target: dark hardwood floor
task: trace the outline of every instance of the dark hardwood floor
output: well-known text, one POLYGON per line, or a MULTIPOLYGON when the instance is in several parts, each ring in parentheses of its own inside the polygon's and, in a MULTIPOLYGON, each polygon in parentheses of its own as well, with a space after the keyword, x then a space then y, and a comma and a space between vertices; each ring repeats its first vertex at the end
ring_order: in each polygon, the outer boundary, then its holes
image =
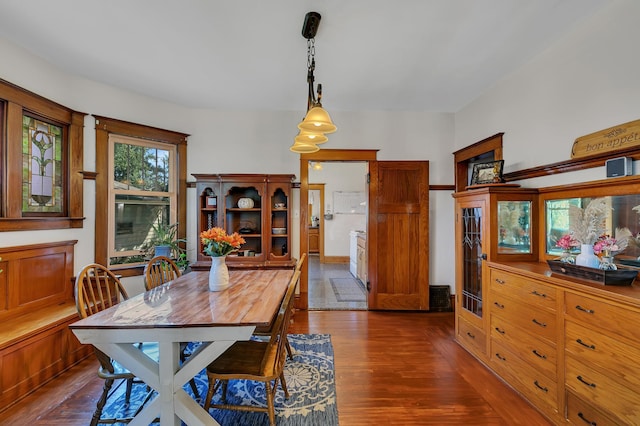
MULTIPOLYGON (((341 426, 382 424, 409 425, 447 424, 454 425, 550 425, 540 414, 453 341, 453 313, 411 313, 352 311, 296 311, 290 333, 331 333, 334 349, 339 420, 341 426)), ((0 414, 0 425, 87 425, 93 411, 95 398, 100 394, 102 381, 95 377, 98 362, 90 358, 0 414)))

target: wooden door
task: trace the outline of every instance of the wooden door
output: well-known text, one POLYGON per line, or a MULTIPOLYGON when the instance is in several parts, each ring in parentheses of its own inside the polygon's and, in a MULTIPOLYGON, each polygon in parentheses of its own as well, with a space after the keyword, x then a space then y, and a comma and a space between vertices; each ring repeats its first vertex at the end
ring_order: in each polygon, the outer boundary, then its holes
POLYGON ((370 291, 368 301, 369 309, 392 310, 429 310, 429 224, 428 220, 429 204, 429 174, 428 161, 375 161, 370 163, 370 180, 369 191, 370 213, 368 221, 368 271, 370 291))

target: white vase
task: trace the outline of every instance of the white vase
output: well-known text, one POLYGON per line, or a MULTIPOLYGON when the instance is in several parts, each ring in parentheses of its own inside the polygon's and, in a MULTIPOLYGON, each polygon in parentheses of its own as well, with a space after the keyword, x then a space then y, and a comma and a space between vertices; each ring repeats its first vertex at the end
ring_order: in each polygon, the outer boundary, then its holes
POLYGON ((581 250, 580 254, 576 258, 576 265, 588 267, 593 268, 599 268, 600 262, 598 257, 594 254, 593 250, 593 246, 588 244, 581 244, 581 250))
POLYGON ((212 260, 209 275, 209 291, 215 292, 216 291, 220 291, 226 289, 229 285, 229 275, 228 268, 226 264, 226 256, 220 256, 218 257, 212 257, 211 260, 212 260))

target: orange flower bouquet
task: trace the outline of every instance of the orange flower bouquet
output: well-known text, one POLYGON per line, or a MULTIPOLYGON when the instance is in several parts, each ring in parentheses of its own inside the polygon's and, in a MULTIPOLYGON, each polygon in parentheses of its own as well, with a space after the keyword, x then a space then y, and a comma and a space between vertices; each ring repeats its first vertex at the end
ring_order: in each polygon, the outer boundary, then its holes
POLYGON ((205 254, 214 257, 220 257, 228 255, 231 252, 240 248, 246 241, 237 232, 230 235, 223 229, 219 227, 215 227, 199 233, 204 248, 203 250, 205 254))

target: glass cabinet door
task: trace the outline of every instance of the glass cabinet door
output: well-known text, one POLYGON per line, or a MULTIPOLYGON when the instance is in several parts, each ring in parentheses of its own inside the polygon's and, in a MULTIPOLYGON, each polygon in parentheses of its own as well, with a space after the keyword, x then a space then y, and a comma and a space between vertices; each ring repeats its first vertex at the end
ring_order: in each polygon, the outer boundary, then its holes
POLYGON ((461 223, 462 239, 461 243, 462 251, 462 295, 461 304, 462 308, 482 318, 482 287, 483 235, 483 207, 467 207, 461 209, 461 223))

